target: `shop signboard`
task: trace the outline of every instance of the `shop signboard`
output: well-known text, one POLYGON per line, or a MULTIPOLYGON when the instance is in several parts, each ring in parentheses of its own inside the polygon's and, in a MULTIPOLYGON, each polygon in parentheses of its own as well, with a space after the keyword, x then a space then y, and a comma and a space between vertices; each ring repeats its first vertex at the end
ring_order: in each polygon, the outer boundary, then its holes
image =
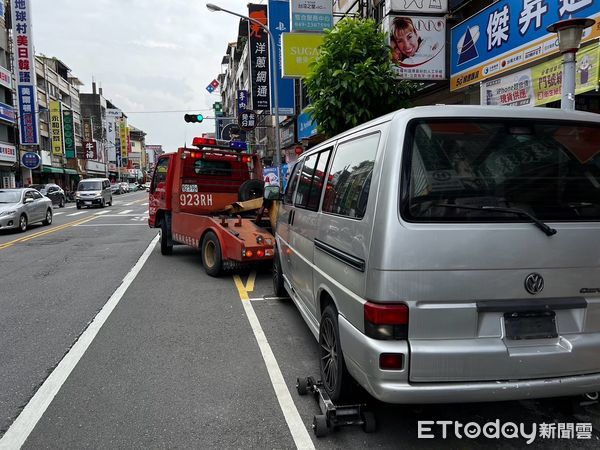
POLYGON ((315 61, 319 54, 319 48, 323 41, 324 35, 317 33, 282 33, 282 69, 284 78, 301 78, 307 76, 310 72, 310 64, 315 61))
POLYGON ((326 28, 333 28, 333 2, 330 0, 291 0, 291 31, 304 31, 321 32, 326 28))
POLYGON ((15 115, 15 111, 13 107, 7 104, 1 103, 0 101, 0 119, 4 120, 11 123, 15 123, 16 118, 15 115))
POLYGON ((285 79, 282 77, 281 34, 290 30, 290 5, 289 0, 269 0, 268 5, 268 17, 269 29, 272 34, 277 47, 276 52, 276 73, 271 73, 271 97, 272 113, 275 114, 274 105, 274 77, 277 77, 278 95, 278 107, 280 115, 294 115, 295 111, 295 81, 291 79, 285 79))
POLYGON ((307 112, 303 111, 297 118, 298 140, 307 139, 317 134, 317 124, 307 112))
POLYGON ((62 117, 61 104, 59 100, 49 101, 50 121, 50 126, 51 142, 52 154, 56 156, 61 156, 64 152, 63 140, 62 123, 62 117))
POLYGON ((403 12, 435 14, 443 14, 448 12, 448 0, 387 0, 384 5, 385 11, 384 9, 385 14, 389 14, 391 12, 403 12))
POLYGON ((454 90, 484 81, 489 78, 530 63, 558 52, 558 41, 556 34, 547 32, 548 26, 558 21, 573 18, 596 18, 596 24, 584 31, 582 41, 586 42, 600 37, 600 0, 569 0, 545 1, 501 0, 495 2, 480 12, 452 28, 451 35, 450 77, 451 81, 450 89, 454 90))
POLYGON ((119 123, 119 141, 120 147, 121 165, 125 165, 127 163, 128 143, 128 130, 126 118, 122 118, 119 123))
POLYGON ((0 66, 0 85, 5 87, 9 89, 12 89, 12 77, 11 72, 7 69, 3 67, 0 66))
POLYGON ((11 6, 14 49, 14 62, 16 82, 16 94, 19 122, 19 135, 20 143, 24 145, 39 145, 37 112, 38 110, 34 52, 33 45, 32 18, 30 0, 11 1, 11 6))
POLYGON ((244 90, 237 90, 237 111, 238 115, 239 113, 248 109, 248 91, 244 90))
MULTIPOLYGON (((268 34, 262 27, 255 23, 249 22, 250 75, 251 79, 252 106, 254 110, 265 111, 270 111, 269 79, 269 39, 268 34)), ((267 5, 248 4, 249 17, 256 20, 267 27, 267 5)))
MULTIPOLYGON (((562 58, 558 57, 535 66, 509 75, 486 81, 481 84, 481 105, 520 106, 540 106, 561 99, 562 77, 562 58)), ((583 49, 578 52, 576 71, 576 95, 597 89, 600 76, 600 47, 597 43, 583 49)))
POLYGON ((266 187, 267 186, 279 186, 279 180, 277 167, 264 167, 263 170, 263 179, 266 187))
POLYGON ((41 159, 39 155, 37 153, 33 152, 27 152, 22 155, 21 160, 21 164, 25 167, 32 170, 37 168, 40 167, 41 163, 41 159))
POLYGON ((65 153, 67 158, 75 158, 76 151, 75 146, 74 124, 73 121, 73 111, 65 109, 62 114, 63 124, 64 139, 65 153))
POLYGON ((447 77, 445 71, 446 65, 445 59, 446 49, 446 18, 440 17, 389 15, 384 22, 384 29, 388 34, 392 51, 393 68, 398 78, 416 80, 443 80, 447 77))
POLYGON ((8 144, 0 143, 0 161, 5 162, 11 163, 15 163, 17 161, 16 152, 16 147, 8 144))
POLYGON ((92 160, 97 160, 98 158, 97 150, 97 146, 95 141, 92 141, 88 142, 83 142, 84 156, 85 159, 92 160))

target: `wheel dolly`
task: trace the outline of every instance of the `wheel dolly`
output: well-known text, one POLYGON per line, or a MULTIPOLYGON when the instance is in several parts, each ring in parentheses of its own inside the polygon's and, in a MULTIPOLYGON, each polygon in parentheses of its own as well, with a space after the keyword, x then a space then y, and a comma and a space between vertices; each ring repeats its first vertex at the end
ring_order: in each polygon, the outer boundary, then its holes
POLYGON ((321 413, 313 417, 312 429, 316 437, 322 437, 326 435, 330 429, 334 429, 341 426, 360 425, 366 433, 373 433, 376 429, 376 423, 374 414, 370 411, 366 411, 366 404, 340 405, 335 405, 323 387, 322 380, 316 381, 311 377, 297 378, 297 382, 296 387, 299 395, 313 394, 319 405, 321 413))

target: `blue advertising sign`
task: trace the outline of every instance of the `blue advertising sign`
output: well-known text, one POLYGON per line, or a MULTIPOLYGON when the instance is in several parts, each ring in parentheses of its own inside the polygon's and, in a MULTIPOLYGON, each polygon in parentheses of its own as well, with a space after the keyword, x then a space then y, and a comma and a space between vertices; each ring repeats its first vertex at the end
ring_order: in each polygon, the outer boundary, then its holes
POLYGON ((297 118, 297 131, 299 140, 308 138, 317 134, 317 124, 311 117, 308 113, 303 111, 297 118))
POLYGON ((267 186, 280 186, 277 167, 264 167, 263 170, 263 179, 266 187, 267 186))
POLYGON ((238 114, 248 109, 249 96, 248 91, 244 90, 237 90, 237 110, 238 114))
MULTIPOLYGON (((278 91, 278 103, 280 115, 294 115, 295 111, 295 83, 293 79, 282 79, 282 58, 281 37, 282 33, 290 31, 290 5, 289 0, 269 0, 268 7, 268 20, 269 28, 277 45, 276 56, 276 60, 277 74, 271 73, 271 86, 274 86, 273 78, 277 75, 278 91)), ((272 98, 271 105, 274 105, 273 92, 273 88, 271 92, 272 98)), ((274 107, 271 112, 274 114, 274 107)))
MULTIPOLYGON (((556 34, 547 32, 547 27, 556 22, 570 18, 600 18, 600 0, 498 0, 477 14, 452 28, 450 50, 451 90, 478 83, 484 79, 515 68, 557 52, 558 48, 556 34)), ((596 25, 584 31, 583 41, 598 37, 600 30, 596 25)))
POLYGON ((16 117, 14 108, 11 106, 0 102, 0 119, 13 123, 15 122, 15 117, 16 117))
POLYGON ((31 169, 35 169, 39 167, 41 163, 41 159, 39 155, 37 153, 31 152, 27 152, 22 155, 21 162, 24 167, 31 169))

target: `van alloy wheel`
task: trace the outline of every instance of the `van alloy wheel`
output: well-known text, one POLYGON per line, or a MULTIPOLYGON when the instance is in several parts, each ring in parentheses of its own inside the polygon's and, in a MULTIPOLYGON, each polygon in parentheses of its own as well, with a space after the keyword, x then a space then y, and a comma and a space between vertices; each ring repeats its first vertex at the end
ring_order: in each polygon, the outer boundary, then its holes
POLYGON ((325 309, 321 318, 319 333, 320 359, 320 375, 324 388, 334 402, 350 398, 354 393, 354 381, 348 372, 345 364, 342 350, 340 345, 340 341, 338 325, 338 313, 334 305, 330 304, 325 309))

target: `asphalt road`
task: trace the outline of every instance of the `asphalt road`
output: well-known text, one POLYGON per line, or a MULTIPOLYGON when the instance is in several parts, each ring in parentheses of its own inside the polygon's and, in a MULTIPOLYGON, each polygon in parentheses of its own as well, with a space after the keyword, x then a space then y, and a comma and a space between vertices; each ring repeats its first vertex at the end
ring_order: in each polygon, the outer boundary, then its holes
POLYGON ((237 283, 232 276, 211 279, 202 269, 198 253, 186 246, 176 246, 172 257, 161 256, 157 246, 148 248, 157 231, 148 229, 145 220, 147 193, 134 193, 115 198, 118 204, 103 210, 86 210, 74 217, 75 209, 58 209, 52 227, 37 227, 24 234, 0 234, 0 343, 0 435, 5 432, 46 379, 61 360, 146 250, 149 256, 125 292, 45 410, 26 435, 25 448, 291 448, 300 447, 325 449, 344 448, 511 448, 527 446, 524 439, 442 439, 440 429, 434 429, 437 439, 418 439, 418 420, 450 420, 483 424, 494 421, 523 423, 528 427, 543 423, 593 423, 591 440, 536 438, 530 448, 598 448, 600 410, 597 404, 571 411, 556 400, 457 405, 403 406, 381 404, 365 395, 360 398, 377 414, 378 432, 366 435, 359 427, 342 428, 318 440, 312 433, 311 422, 319 407, 311 396, 299 396, 294 386, 297 376, 318 375, 317 344, 291 301, 271 298, 270 272, 243 273, 237 283), (52 233, 35 237, 37 232, 55 229, 52 233), (284 382, 278 385, 277 369, 284 382), (29 235, 30 240, 13 242, 29 235))

